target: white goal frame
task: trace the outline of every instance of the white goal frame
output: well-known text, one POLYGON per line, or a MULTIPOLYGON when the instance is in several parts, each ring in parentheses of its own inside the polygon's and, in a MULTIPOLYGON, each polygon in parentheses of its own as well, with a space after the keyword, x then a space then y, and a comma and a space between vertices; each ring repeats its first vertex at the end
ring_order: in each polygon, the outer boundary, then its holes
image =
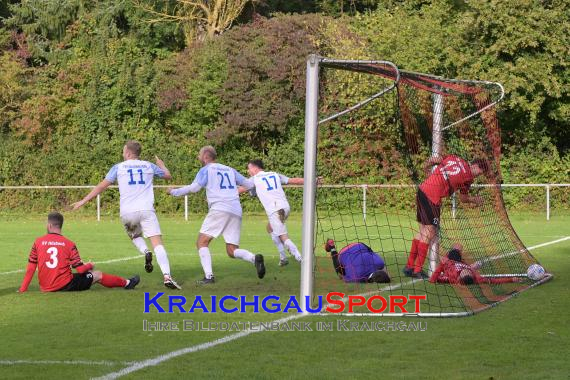
MULTIPOLYGON (((318 129, 319 124, 335 119, 340 116, 359 108, 388 92, 396 89, 400 78, 400 71, 394 63, 388 61, 374 60, 343 60, 329 59, 313 54, 308 57, 306 72, 305 136, 304 155, 304 181, 302 227, 302 255, 300 287, 301 307, 303 314, 309 314, 308 308, 313 296, 313 289, 315 265, 314 255, 315 243, 316 195, 317 179, 316 168, 318 129), (318 115, 319 79, 320 66, 329 67, 334 67, 338 64, 382 64, 394 68, 395 76, 392 85, 386 87, 376 94, 342 111, 320 120, 318 115)), ((438 155, 442 147, 442 132, 494 106, 504 98, 504 88, 500 83, 474 80, 469 82, 492 84, 500 87, 500 97, 481 109, 463 118, 448 125, 442 125, 441 111, 443 107, 443 100, 441 96, 433 95, 433 118, 432 155, 438 155)), ((456 317, 472 315, 486 309, 491 308, 525 291, 551 279, 553 275, 549 274, 541 280, 518 292, 514 293, 503 299, 477 311, 472 311, 445 313, 393 314, 369 314, 349 313, 353 316, 408 316, 431 317, 456 317)), ((430 273, 436 264, 437 241, 430 249, 429 261, 430 273)), ((467 82, 460 80, 453 80, 457 82, 467 82)))

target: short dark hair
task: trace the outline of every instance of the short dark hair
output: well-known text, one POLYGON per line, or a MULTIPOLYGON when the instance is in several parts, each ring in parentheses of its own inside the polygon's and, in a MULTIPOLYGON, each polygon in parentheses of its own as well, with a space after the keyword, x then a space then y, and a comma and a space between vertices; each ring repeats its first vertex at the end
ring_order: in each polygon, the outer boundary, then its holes
POLYGON ((63 225, 64 219, 63 215, 61 213, 57 212, 51 212, 48 216, 48 223, 57 228, 61 229, 63 225))
POLYGON ((448 253, 447 255, 448 259, 459 262, 463 261, 462 260, 461 251, 456 248, 452 248, 448 253))
POLYGON ((468 276, 464 276, 464 277, 460 279, 460 283, 464 285, 472 285, 474 282, 473 276, 469 275, 468 276))
POLYGON ((377 270, 371 274, 368 278, 368 282, 373 283, 390 283, 391 279, 387 272, 383 270, 377 270))
POLYGON ((248 162, 248 166, 250 164, 255 166, 261 169, 264 169, 264 164, 262 160, 260 159, 253 159, 248 162))
POLYGON ((471 164, 473 165, 477 165, 482 171, 485 174, 487 174, 489 170, 489 162, 485 159, 474 159, 471 164))
POLYGON ((126 142, 125 145, 129 151, 138 157, 140 157, 140 155, 142 151, 142 148, 141 143, 135 140, 130 140, 126 142))

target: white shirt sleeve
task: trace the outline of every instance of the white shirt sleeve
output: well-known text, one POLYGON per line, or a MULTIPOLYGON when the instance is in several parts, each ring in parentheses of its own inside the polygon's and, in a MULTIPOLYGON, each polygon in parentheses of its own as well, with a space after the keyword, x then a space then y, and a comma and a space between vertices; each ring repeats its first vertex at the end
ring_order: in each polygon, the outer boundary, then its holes
POLYGON ((193 182, 192 184, 181 188, 175 189, 174 189, 169 193, 172 195, 177 197, 185 195, 189 193, 195 193, 201 190, 203 188, 197 182, 193 182))
POLYGON ((106 180, 112 183, 113 183, 117 180, 118 164, 116 164, 111 168, 105 177, 106 180))

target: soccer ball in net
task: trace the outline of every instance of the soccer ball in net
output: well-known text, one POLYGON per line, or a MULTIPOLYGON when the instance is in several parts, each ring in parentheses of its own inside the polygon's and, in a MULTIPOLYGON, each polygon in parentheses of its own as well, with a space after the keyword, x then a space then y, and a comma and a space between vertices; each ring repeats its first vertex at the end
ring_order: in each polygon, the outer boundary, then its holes
POLYGON ((541 279, 545 276, 545 271, 543 267, 541 265, 537 264, 532 264, 532 265, 528 267, 527 274, 528 278, 532 280, 537 281, 541 279))

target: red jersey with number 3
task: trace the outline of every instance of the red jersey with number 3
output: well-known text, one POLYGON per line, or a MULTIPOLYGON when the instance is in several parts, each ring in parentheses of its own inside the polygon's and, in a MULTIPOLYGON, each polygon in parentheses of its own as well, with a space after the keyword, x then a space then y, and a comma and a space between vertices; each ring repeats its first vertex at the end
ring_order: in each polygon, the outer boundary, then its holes
POLYGON ((464 194, 468 193, 470 185, 473 183, 474 177, 467 161, 455 155, 448 155, 442 161, 433 171, 429 176, 420 186, 420 188, 430 201, 436 205, 441 205, 441 199, 449 196, 457 190, 464 194))
POLYGON ((61 235, 53 233, 49 233, 36 239, 32 247, 29 257, 29 262, 38 264, 38 277, 41 290, 46 292, 59 290, 68 284, 73 278, 71 267, 74 268, 82 264, 76 245, 73 242, 61 235))

